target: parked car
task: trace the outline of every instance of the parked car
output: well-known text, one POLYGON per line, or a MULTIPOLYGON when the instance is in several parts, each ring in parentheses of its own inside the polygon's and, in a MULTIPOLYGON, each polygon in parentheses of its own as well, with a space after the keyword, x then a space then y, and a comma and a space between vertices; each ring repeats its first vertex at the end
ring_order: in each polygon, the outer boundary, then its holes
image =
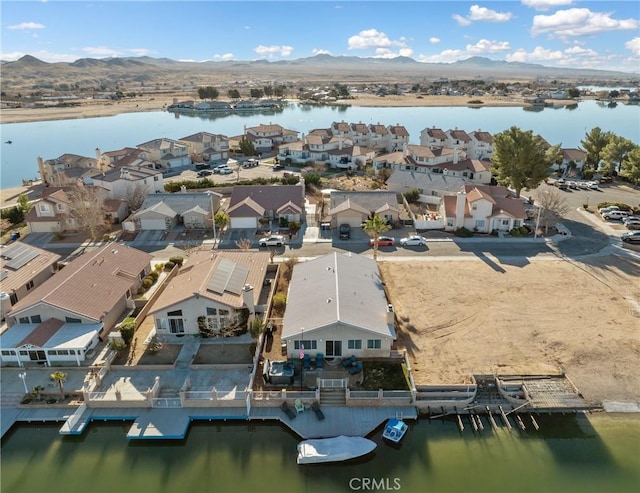
POLYGON ((621 239, 623 242, 634 243, 640 243, 640 231, 637 231, 633 232, 624 233, 621 235, 621 239))
POLYGON ((254 159, 249 159, 241 166, 244 168, 249 168, 258 166, 259 164, 258 160, 254 159))
POLYGON ((424 237, 417 235, 411 235, 400 239, 400 245, 404 247, 411 246, 426 246, 426 240, 424 237))
POLYGON ((283 165, 278 163, 273 166, 273 171, 278 171, 284 169, 284 167, 283 165))
POLYGON ((285 240, 284 236, 280 235, 271 235, 267 237, 259 240, 259 247, 279 247, 285 244, 285 240))
POLYGON ((233 173, 233 170, 227 166, 223 166, 225 167, 219 168, 218 173, 222 175, 224 175, 233 173))
MULTIPOLYGON (((395 240, 393 237, 385 236, 379 236, 378 239, 378 246, 392 246, 395 244, 395 240)), ((374 241, 372 237, 369 241, 369 245, 373 247, 374 241)))
POLYGON ((345 240, 346 240, 350 239, 350 235, 351 229, 350 225, 346 224, 341 224, 339 227, 339 238, 345 240))
POLYGON ((628 216, 623 218, 622 221, 625 224, 631 222, 640 222, 640 216, 634 216, 630 215, 628 216))
POLYGON ((616 210, 608 212, 606 212, 601 216, 606 220, 621 220, 629 215, 628 214, 628 213, 622 211, 616 210))
POLYGON ((225 164, 221 164, 219 165, 218 165, 213 169, 214 173, 219 173, 221 169, 227 168, 229 167, 225 164))
POLYGON ((594 190, 599 190, 599 184, 596 182, 591 182, 589 186, 589 189, 594 190))
POLYGON ((208 169, 212 166, 208 163, 206 163, 200 162, 195 164, 195 168, 199 170, 208 169))
POLYGON ((213 174, 214 173, 210 170, 205 169, 198 171, 197 176, 202 177, 208 176, 213 174))
POLYGON ((589 189, 590 185, 590 182, 589 182, 581 181, 583 182, 578 182, 578 187, 581 189, 589 189))
POLYGON ((560 179, 555 182, 555 186, 559 189, 562 190, 566 190, 568 189, 568 185, 566 181, 564 179, 560 179))
POLYGON ((577 189, 578 187, 578 186, 577 182, 573 181, 569 181, 568 183, 568 187, 571 189, 577 189))
POLYGON ((617 206, 608 206, 598 209, 598 211, 601 215, 602 214, 613 211, 615 210, 615 211, 619 210, 619 207, 617 206))

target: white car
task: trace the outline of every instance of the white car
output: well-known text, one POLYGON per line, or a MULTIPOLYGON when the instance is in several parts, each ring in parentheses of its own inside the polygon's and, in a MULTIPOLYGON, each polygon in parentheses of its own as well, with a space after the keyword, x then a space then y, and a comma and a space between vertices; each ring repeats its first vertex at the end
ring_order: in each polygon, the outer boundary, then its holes
POLYGON ((606 207, 601 208, 597 211, 601 214, 607 213, 613 211, 618 211, 620 207, 616 206, 608 206, 606 207))
POLYGON ((424 237, 417 235, 411 235, 400 239, 400 245, 404 247, 411 246, 426 246, 426 240, 424 237))
POLYGON ((230 174, 233 173, 233 170, 227 166, 221 168, 219 168, 217 172, 222 175, 230 174))
POLYGON ((279 247, 285 244, 285 240, 284 236, 280 235, 271 235, 268 237, 264 238, 259 241, 259 247, 279 247))
POLYGON ((605 212, 602 216, 603 218, 607 220, 621 220, 629 215, 628 214, 628 213, 621 211, 617 210, 613 210, 615 211, 605 212))
POLYGON ((213 169, 214 173, 220 173, 220 170, 228 168, 229 167, 225 164, 221 164, 219 165, 218 165, 213 169))

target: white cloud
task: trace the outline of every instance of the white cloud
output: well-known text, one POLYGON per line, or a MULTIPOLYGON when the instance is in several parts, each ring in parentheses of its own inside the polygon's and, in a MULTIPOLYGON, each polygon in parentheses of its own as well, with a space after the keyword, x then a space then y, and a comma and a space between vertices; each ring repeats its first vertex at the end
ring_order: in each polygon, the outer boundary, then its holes
POLYGON ((549 33, 549 38, 559 38, 563 37, 592 35, 597 33, 616 30, 637 29, 639 25, 637 20, 633 19, 618 20, 612 19, 608 13, 593 12, 586 8, 574 8, 570 9, 558 11, 551 15, 538 15, 534 16, 531 32, 533 36, 543 33, 549 33))
POLYGON ((471 24, 472 22, 466 18, 458 14, 454 14, 452 15, 453 19, 457 21, 459 25, 463 26, 467 26, 471 24))
MULTIPOLYGON (((52 53, 47 51, 35 51, 37 52, 30 51, 28 54, 34 57, 40 60, 51 63, 58 62, 72 62, 80 58, 76 55, 52 53)), ((28 53, 18 52, 10 52, 6 53, 0 53, 0 59, 8 61, 14 61, 26 55, 28 53)))
POLYGON ((522 0, 522 2, 525 6, 533 8, 539 11, 546 11, 552 8, 572 4, 574 0, 522 0))
POLYGON ((230 61, 235 59, 234 55, 231 53, 226 53, 224 54, 214 54, 214 57, 213 55, 214 60, 226 61, 230 61))
POLYGON ((468 53, 462 50, 448 49, 450 50, 445 50, 438 54, 432 55, 419 55, 417 60, 421 62, 432 63, 452 63, 456 61, 465 59, 469 57, 468 53))
POLYGON ((131 49, 125 50, 135 56, 145 56, 151 54, 150 50, 143 48, 133 48, 135 49, 131 49))
POLYGON ((120 55, 121 53, 120 51, 115 49, 102 46, 97 47, 86 47, 82 48, 82 51, 93 57, 115 57, 120 55))
POLYGON ((413 51, 406 43, 406 38, 402 37, 397 40, 392 40, 384 32, 380 32, 375 29, 361 30, 357 35, 351 36, 348 40, 349 50, 360 49, 366 50, 371 49, 375 50, 375 56, 379 57, 390 58, 401 56, 412 56, 413 51))
POLYGON ((576 45, 563 50, 551 50, 538 46, 534 50, 530 52, 520 49, 505 57, 506 61, 511 62, 534 63, 550 66, 555 66, 571 68, 597 69, 629 71, 630 64, 618 55, 612 54, 601 54, 591 49, 576 45))
POLYGON ((285 57, 291 55, 293 51, 293 47, 289 46, 284 46, 274 45, 268 46, 260 45, 253 50, 258 54, 269 58, 273 58, 277 56, 281 56, 285 57))
POLYGON ((436 37, 431 37, 430 39, 429 37, 429 42, 433 44, 437 44, 441 42, 440 38, 436 37))
POLYGON ((331 55, 331 52, 327 50, 321 49, 312 49, 312 54, 315 55, 323 54, 327 55, 331 55))
POLYGON ((639 56, 640 56, 640 37, 636 37, 631 40, 625 43, 625 48, 626 48, 631 51, 634 55, 639 56))
POLYGON ((510 20, 514 15, 510 12, 499 12, 476 5, 472 5, 469 10, 469 14, 465 17, 458 14, 453 14, 453 19, 457 21, 460 26, 467 26, 476 21, 495 22, 505 22, 510 20))
POLYGON ((39 23, 33 22, 24 22, 19 24, 8 26, 8 29, 17 30, 23 30, 28 29, 26 30, 35 29, 44 29, 45 27, 44 25, 39 23))
POLYGON ((484 39, 479 40, 475 45, 466 45, 466 52, 471 55, 490 54, 494 53, 498 53, 511 50, 510 45, 508 41, 492 41, 484 39))

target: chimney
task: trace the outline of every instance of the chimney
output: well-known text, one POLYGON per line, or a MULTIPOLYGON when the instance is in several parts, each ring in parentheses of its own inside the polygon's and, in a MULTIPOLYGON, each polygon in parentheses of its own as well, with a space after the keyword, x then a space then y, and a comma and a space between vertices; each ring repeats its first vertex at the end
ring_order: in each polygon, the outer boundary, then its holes
POLYGON ((403 158, 406 158, 407 156, 407 144, 405 143, 403 143, 402 148, 402 153, 403 158))
POLYGON ((395 324, 395 316, 394 309, 392 304, 388 304, 387 306, 386 317, 386 321, 388 325, 394 326, 395 324))
POLYGON ((460 191, 456 196, 456 206, 455 219, 454 223, 456 228, 464 226, 464 218, 466 199, 466 195, 464 191, 460 191))
POLYGON ((339 142, 338 146, 339 145, 338 149, 341 150, 343 149, 343 141, 342 137, 339 138, 339 142))
POLYGON ((304 132, 301 135, 301 140, 302 146, 305 146, 306 144, 306 138, 304 132))
POLYGON ((97 147, 96 146, 95 152, 96 160, 100 161, 101 157, 101 152, 99 148, 97 147))
POLYGON ((459 151, 457 147, 454 148, 453 157, 453 164, 457 164, 459 160, 459 151))
POLYGON ((253 292, 253 288, 250 284, 245 284, 242 290, 242 294, 243 302, 244 306, 249 310, 250 314, 255 314, 255 306, 253 292))

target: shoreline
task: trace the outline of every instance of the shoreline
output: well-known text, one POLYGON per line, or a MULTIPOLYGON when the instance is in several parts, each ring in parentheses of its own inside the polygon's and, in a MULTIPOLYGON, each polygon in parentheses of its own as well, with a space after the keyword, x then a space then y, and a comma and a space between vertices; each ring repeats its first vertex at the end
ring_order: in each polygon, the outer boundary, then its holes
MULTIPOLYGON (((110 101, 86 100, 78 106, 61 107, 21 108, 3 108, 0 112, 0 124, 32 123, 33 122, 104 117, 128 113, 163 111, 172 104, 175 96, 164 96, 129 99, 120 101, 110 101)), ((509 97, 487 96, 476 98, 465 96, 436 96, 394 95, 381 97, 372 95, 355 94, 353 99, 338 101, 331 106, 384 107, 468 107, 472 108, 493 107, 523 107, 527 105, 521 98, 509 97), (475 99, 481 100, 483 104, 468 104, 475 99)), ((553 105, 563 105, 577 103, 572 100, 554 100, 553 105)), ((176 99, 187 99, 187 96, 181 95, 176 99)), ((299 102, 292 98, 291 103, 299 102)))

